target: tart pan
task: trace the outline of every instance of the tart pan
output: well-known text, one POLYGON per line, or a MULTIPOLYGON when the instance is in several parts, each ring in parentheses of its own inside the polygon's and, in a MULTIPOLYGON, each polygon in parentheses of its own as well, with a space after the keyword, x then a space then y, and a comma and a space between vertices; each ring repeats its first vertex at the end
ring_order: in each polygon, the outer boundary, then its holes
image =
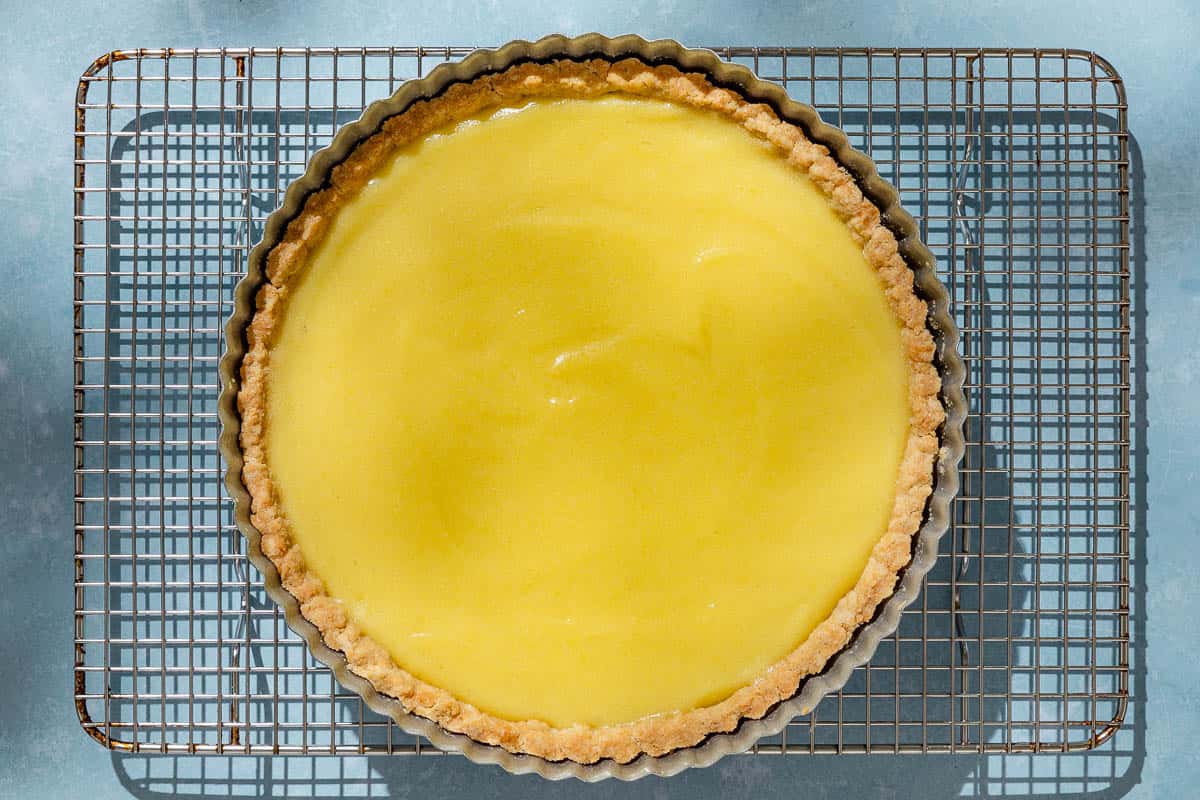
POLYGON ((219 449, 226 462, 225 484, 235 503, 235 521, 247 540, 249 559, 262 574, 268 595, 283 609, 288 626, 304 639, 313 655, 331 668, 339 683, 361 696, 371 709, 394 720, 403 731, 425 737, 441 749, 458 751, 474 762, 496 764, 513 773, 536 773, 552 780, 572 777, 591 782, 611 777, 629 781, 649 774, 670 776, 690 767, 710 765, 726 754, 746 751, 761 738, 779 733, 793 718, 810 712, 824 696, 843 687, 854 669, 870 660, 882 638, 897 630, 902 612, 916 597, 936 559, 939 541, 950 527, 950 504, 959 487, 958 467, 964 451, 962 428, 967 409, 962 391, 965 370, 957 349, 959 332, 949 313, 949 295, 936 276, 934 257, 921 242, 914 218, 900 208, 897 191, 879 176, 870 158, 851 148, 844 132, 823 122, 814 108, 792 100, 780 85, 760 80, 746 67, 721 60, 713 51, 686 48, 675 40, 646 40, 634 34, 611 38, 595 33, 571 38, 552 34, 535 42, 514 41, 495 49, 476 50, 459 62, 440 64, 425 77, 404 83, 391 97, 372 103, 358 120, 341 127, 330 145, 313 155, 304 174, 289 186, 282 205, 267 218, 262 239, 249 254, 246 274, 235 289, 235 308, 225 327, 226 349, 220 362, 219 449), (712 734, 698 744, 656 757, 644 754, 626 764, 607 759, 591 764, 549 760, 526 754, 512 754, 498 746, 482 744, 407 711, 397 699, 378 693, 370 682, 350 671, 344 654, 325 645, 317 628, 302 616, 297 600, 282 587, 275 565, 260 551, 261 534, 250 520, 250 496, 243 482, 238 399, 241 367, 246 350, 245 330, 254 312, 256 294, 264 282, 267 257, 310 194, 322 188, 333 168, 387 119, 406 110, 413 102, 437 95, 452 83, 469 81, 524 61, 605 58, 613 61, 629 57, 703 74, 714 84, 737 92, 750 100, 769 104, 781 118, 801 127, 813 142, 825 145, 835 159, 853 175, 863 194, 880 209, 883 223, 894 233, 902 256, 913 272, 916 292, 928 305, 927 325, 935 341, 934 363, 941 377, 940 399, 946 412, 934 465, 933 486, 921 527, 913 539, 912 557, 891 597, 881 603, 872 621, 860 627, 846 647, 832 658, 821 673, 804 678, 794 695, 778 704, 760 720, 745 719, 731 732, 712 734))

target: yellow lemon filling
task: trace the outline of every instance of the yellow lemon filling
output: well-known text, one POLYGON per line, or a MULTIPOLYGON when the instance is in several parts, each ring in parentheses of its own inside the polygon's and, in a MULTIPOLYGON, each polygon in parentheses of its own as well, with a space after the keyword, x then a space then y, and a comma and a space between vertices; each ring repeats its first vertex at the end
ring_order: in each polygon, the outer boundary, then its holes
POLYGON ((267 455, 295 539, 332 596, 403 668, 496 716, 561 725, 612 724, 719 702, 798 646, 855 582, 890 518, 895 480, 908 430, 907 378, 898 325, 871 267, 820 191, 748 131, 716 115, 657 101, 611 98, 536 102, 460 123, 407 147, 338 216, 292 293, 271 354, 267 455))

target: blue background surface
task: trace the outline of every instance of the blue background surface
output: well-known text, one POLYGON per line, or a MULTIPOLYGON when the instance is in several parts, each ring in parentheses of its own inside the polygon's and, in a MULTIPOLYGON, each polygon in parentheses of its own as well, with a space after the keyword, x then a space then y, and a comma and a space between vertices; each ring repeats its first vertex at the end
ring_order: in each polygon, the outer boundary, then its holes
POLYGON ((1200 205, 1197 184, 1200 11, 1182 0, 1131 3, 902 0, 886 15, 863 2, 749 3, 665 1, 653 4, 571 2, 376 4, 278 2, 167 4, 111 2, 93 6, 4 0, 0 40, 6 68, 0 83, 0 193, 7 201, 0 271, 0 658, 0 797, 165 797, 173 793, 266 796, 594 796, 685 797, 747 794, 816 797, 1028 796, 1060 792, 1092 797, 1181 798, 1200 796, 1200 693, 1196 681, 1200 656, 1195 617, 1200 598, 1193 557, 1200 524, 1200 347, 1200 205), (1135 349, 1147 374, 1140 411, 1148 422, 1135 441, 1147 477, 1146 514, 1135 522, 1137 551, 1146 564, 1134 574, 1145 585, 1134 653, 1144 670, 1135 683, 1132 744, 1113 756, 915 756, 731 758, 710 769, 628 785, 551 784, 456 759, 362 758, 162 758, 115 756, 95 745, 80 731, 71 702, 72 399, 71 326, 72 107, 77 76, 98 53, 140 46, 472 44, 593 30, 676 37, 688 44, 716 43, 862 46, 1040 46, 1092 48, 1111 61, 1125 78, 1142 172, 1134 175, 1135 203, 1144 202, 1144 228, 1133 236, 1145 273, 1136 276, 1146 315, 1135 349))

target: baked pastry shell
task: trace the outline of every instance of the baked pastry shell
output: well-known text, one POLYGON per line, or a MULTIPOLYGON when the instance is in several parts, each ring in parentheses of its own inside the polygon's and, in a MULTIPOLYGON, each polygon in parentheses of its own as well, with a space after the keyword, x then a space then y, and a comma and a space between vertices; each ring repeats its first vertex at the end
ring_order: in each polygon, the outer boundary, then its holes
POLYGON ((459 62, 441 64, 424 77, 404 83, 391 97, 372 103, 359 119, 340 128, 330 145, 313 155, 304 174, 289 186, 281 206, 266 219, 262 240, 250 251, 246 274, 236 287, 234 310, 225 327, 226 349, 220 361, 219 448, 226 464, 225 485, 234 500, 234 519, 246 539, 249 559, 263 576, 266 591, 284 612, 286 624, 304 640, 315 657, 330 667, 339 683, 361 696, 372 710, 392 719, 406 732, 423 736, 442 749, 461 751, 471 761, 496 764, 513 773, 535 773, 551 779, 574 777, 588 782, 613 777, 629 781, 649 774, 668 776, 687 768, 712 764, 724 755, 745 751, 762 738, 778 734, 794 717, 809 713, 824 696, 843 687, 854 669, 870 660, 882 638, 896 631, 903 610, 914 601, 937 556, 939 539, 950 529, 952 499, 958 491, 966 405, 962 390, 965 370, 958 352, 958 329, 949 313, 950 296, 935 275, 935 258, 920 240, 916 221, 899 206, 898 192, 879 176, 871 159, 850 147, 844 132, 823 122, 813 107, 793 101, 780 85, 758 79, 747 67, 723 61, 713 51, 688 48, 673 40, 646 40, 634 34, 610 38, 597 33, 573 37, 550 35, 535 42, 514 41, 495 49, 478 49, 459 62), (895 235, 900 253, 913 272, 915 293, 928 305, 926 322, 935 344, 934 364, 942 381, 939 395, 946 417, 939 431, 931 492, 919 530, 913 538, 913 554, 892 595, 821 672, 803 679, 796 693, 759 719, 745 719, 731 732, 712 734, 698 744, 658 756, 644 754, 625 764, 608 759, 588 764, 518 754, 445 730, 435 722, 407 711, 399 700, 379 693, 369 681, 351 672, 344 654, 325 645, 319 630, 301 614, 297 599, 282 587, 277 567, 261 550, 261 533, 250 520, 251 498, 244 482, 237 399, 241 386, 241 365, 247 349, 246 329, 255 311, 255 298, 264 281, 268 253, 283 239, 288 223, 300 213, 308 196, 326 186, 331 172, 363 140, 378 132, 385 120, 406 110, 413 102, 438 95, 450 85, 504 70, 523 61, 604 58, 613 61, 629 57, 703 74, 713 84, 734 90, 751 101, 768 103, 782 119, 800 127, 812 141, 826 146, 836 161, 852 174, 864 195, 880 209, 883 223, 895 235))

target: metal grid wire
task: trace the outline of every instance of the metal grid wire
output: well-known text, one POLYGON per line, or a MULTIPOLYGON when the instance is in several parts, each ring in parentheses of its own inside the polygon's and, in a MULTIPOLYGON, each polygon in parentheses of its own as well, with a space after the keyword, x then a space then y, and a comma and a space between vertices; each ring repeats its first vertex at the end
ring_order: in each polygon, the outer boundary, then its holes
MULTIPOLYGON (((953 531, 919 601, 842 691, 756 749, 756 753, 1062 751, 1091 748, 1111 736, 1124 718, 1128 693, 1130 359, 1128 141, 1124 91, 1117 73, 1094 53, 1056 50, 862 50, 732 47, 716 49, 811 104, 869 154, 918 220, 953 298, 968 367, 968 443, 953 531)), ((369 103, 442 61, 462 58, 470 47, 125 51, 102 56, 82 75, 75 105, 75 701, 85 730, 110 748, 132 751, 246 753, 436 753, 342 690, 288 630, 247 560, 221 482, 216 405, 222 328, 251 243, 309 157, 369 103)))

